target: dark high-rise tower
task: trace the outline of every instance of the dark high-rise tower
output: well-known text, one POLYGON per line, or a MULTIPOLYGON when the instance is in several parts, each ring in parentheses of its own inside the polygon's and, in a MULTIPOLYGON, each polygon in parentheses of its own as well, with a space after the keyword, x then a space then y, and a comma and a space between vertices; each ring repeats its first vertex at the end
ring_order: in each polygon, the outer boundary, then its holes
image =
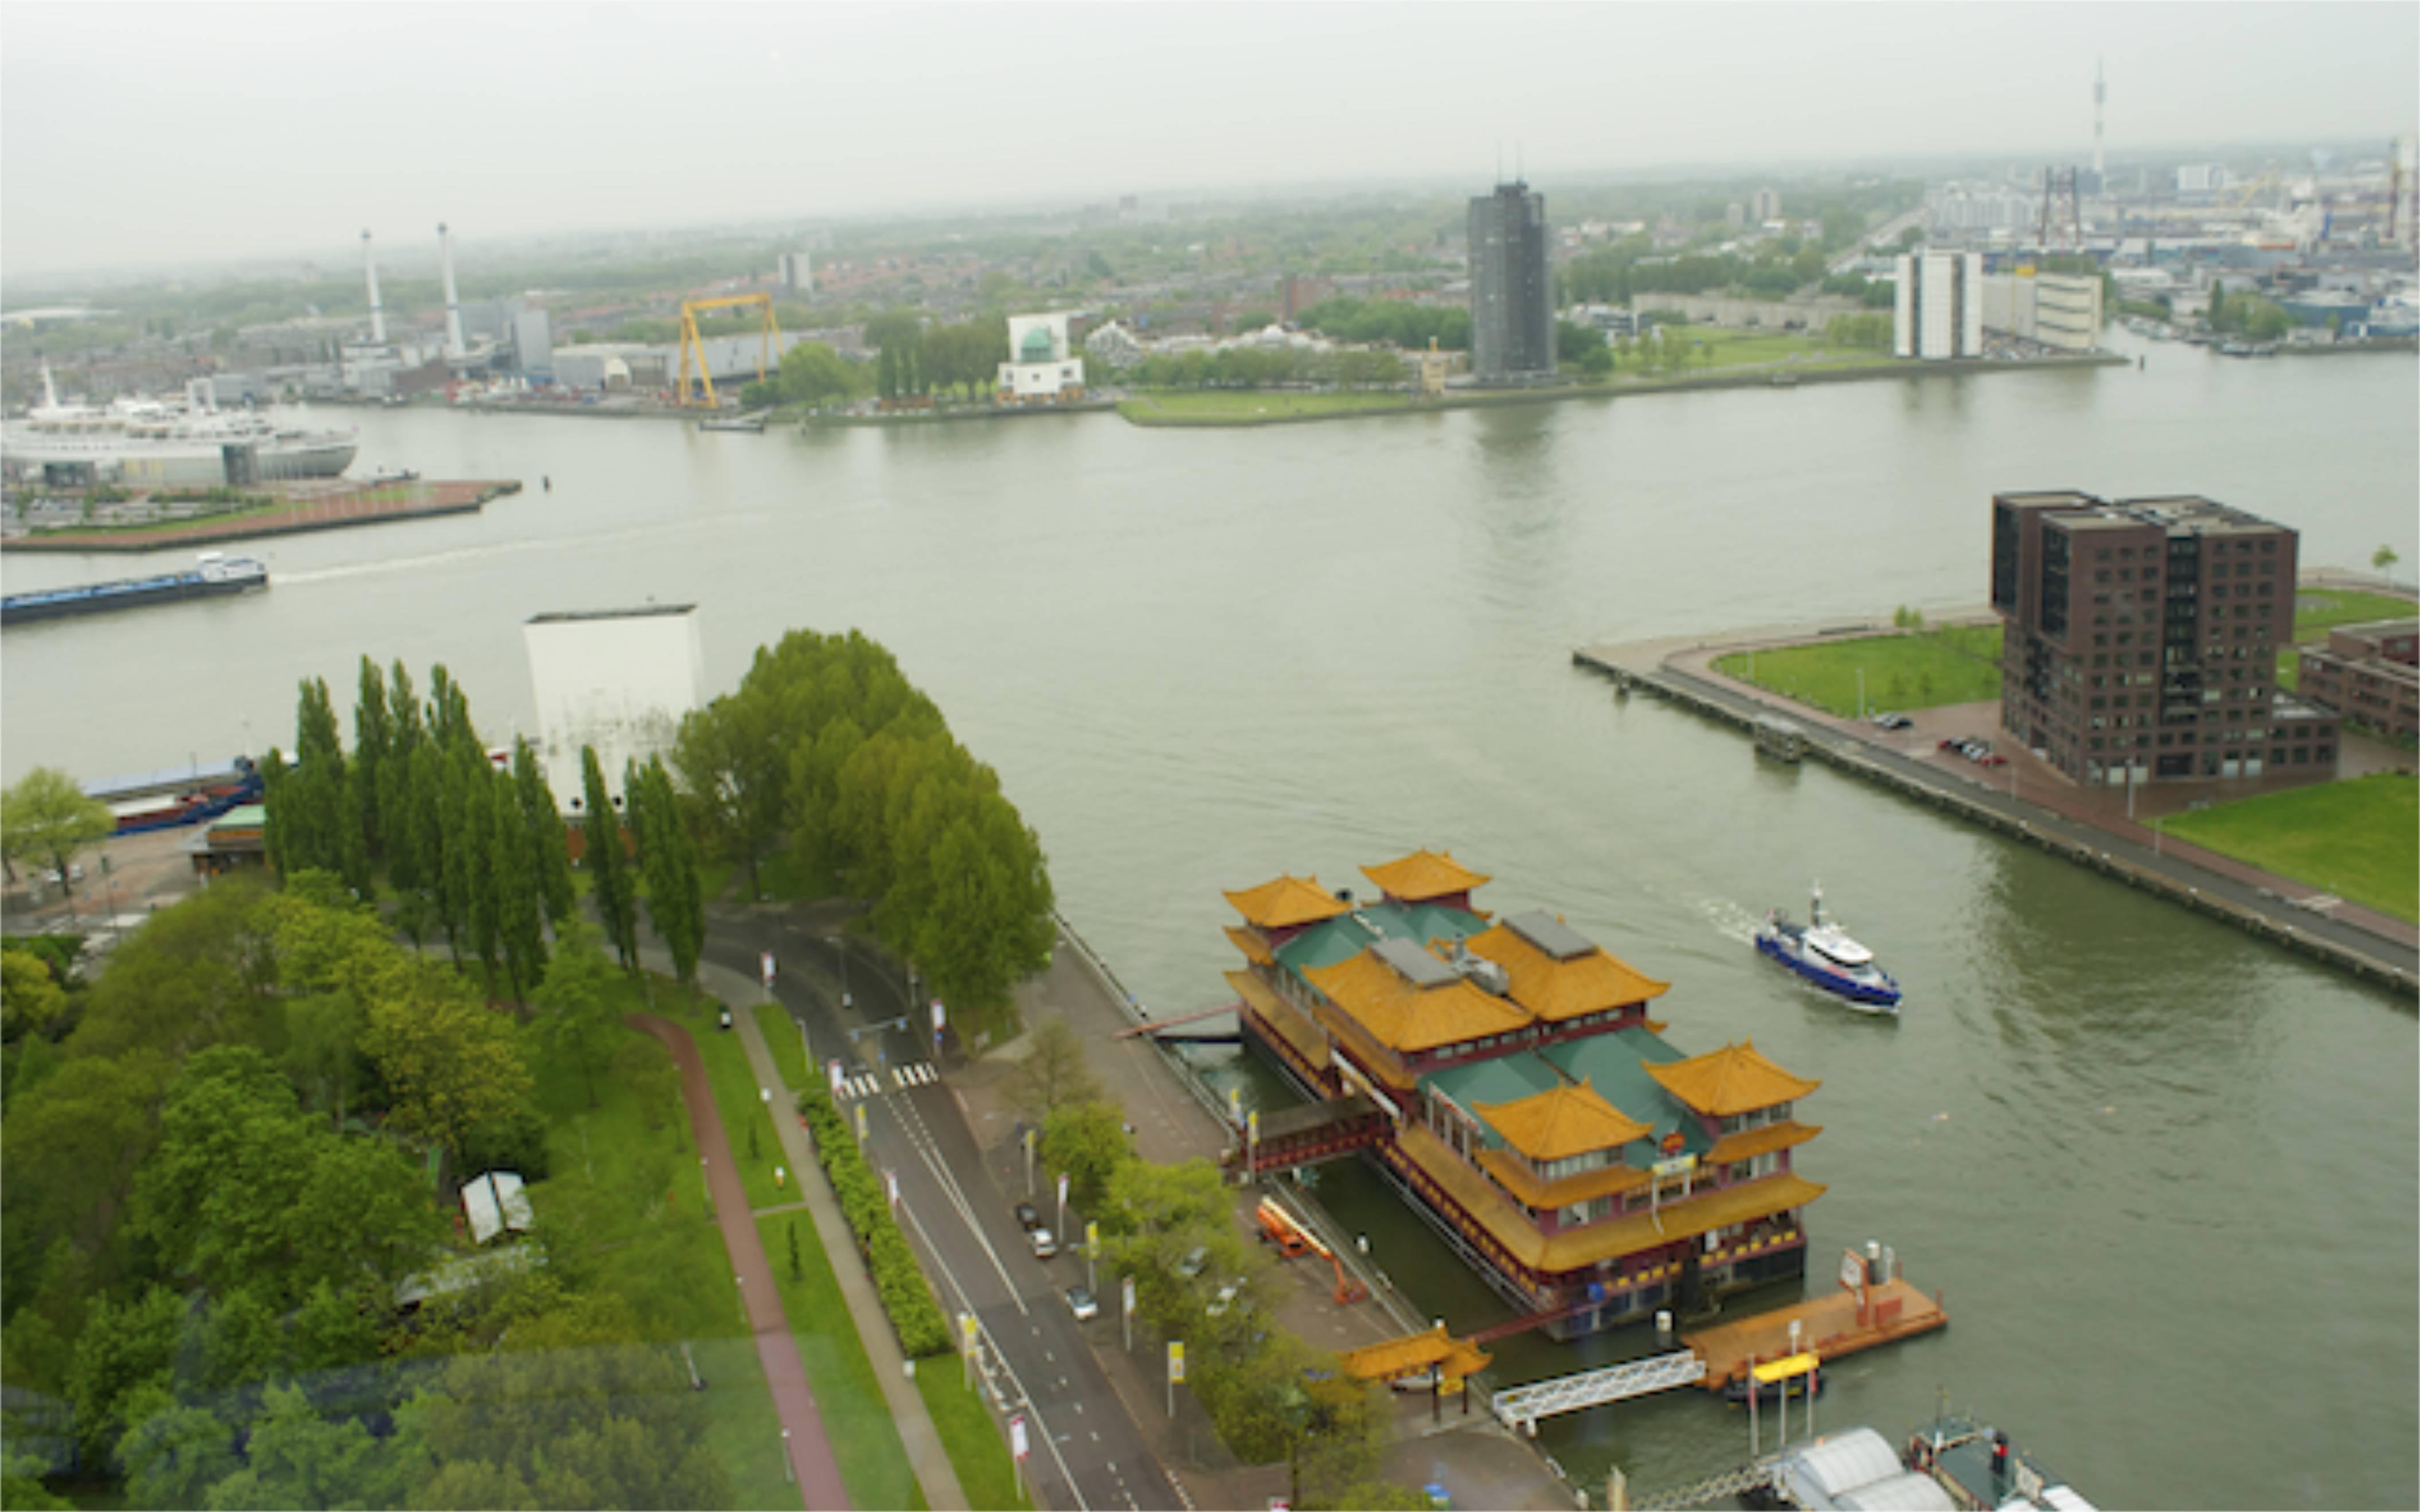
POLYGON ((1473 373, 1481 382, 1520 382, 1552 376, 1555 368, 1555 329, 1548 270, 1547 228, 1543 197, 1518 179, 1469 202, 1468 227, 1473 373))

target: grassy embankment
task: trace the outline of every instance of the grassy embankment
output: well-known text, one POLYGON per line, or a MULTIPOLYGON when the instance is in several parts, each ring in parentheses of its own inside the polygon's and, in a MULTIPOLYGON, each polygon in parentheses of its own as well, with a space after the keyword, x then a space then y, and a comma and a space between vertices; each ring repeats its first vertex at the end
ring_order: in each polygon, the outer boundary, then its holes
MULTIPOLYGON (((977 1390, 965 1386, 956 1362, 945 1357, 923 1362, 915 1380, 971 1507, 978 1512, 1002 1512, 1022 1506, 1003 1436, 977 1390)), ((759 1004, 752 1010, 790 1094, 817 1072, 809 1067, 794 1023, 778 1005, 759 1004)), ((795 1302, 786 1271, 786 1238, 779 1247, 768 1234, 767 1249, 783 1273, 783 1286, 794 1330, 806 1335, 800 1319, 842 1315, 846 1310, 837 1297, 809 1303, 810 1310, 802 1312, 795 1302)), ((825 1388, 815 1381, 819 1402, 825 1388)))
POLYGON ((1696 348, 1686 361, 1648 369, 1626 365, 1605 377, 1544 391, 1485 393, 1456 391, 1439 400, 1419 401, 1407 393, 1388 391, 1311 393, 1274 390, 1152 390, 1119 402, 1118 412, 1128 421, 1144 425, 1245 425, 1423 409, 1466 408, 1683 387, 1708 378, 1735 379, 1747 370, 1770 369, 1776 374, 1809 374, 1892 364, 1896 360, 1886 353, 1848 347, 1802 334, 1688 327, 1684 339, 1696 348))
MULTIPOLYGON (((749 1329, 736 1301, 730 1262, 717 1226, 705 1220, 693 1144, 669 1058, 652 1039, 633 1030, 627 1039, 631 1065, 644 1065, 652 1073, 633 1077, 623 1065, 595 1076, 598 1106, 590 1107, 588 1078, 533 1046, 533 1068, 547 1124, 551 1175, 530 1189, 540 1224, 557 1225, 555 1265, 570 1280, 621 1296, 651 1339, 688 1342, 712 1396, 708 1443, 732 1482, 735 1506, 747 1509, 797 1507, 797 1491, 784 1478, 778 1420, 749 1329)), ((623 982, 626 1011, 645 1011, 644 992, 638 982, 623 982)))
POLYGON ((2394 774, 2380 775, 2266 795, 2156 821, 2166 834, 2333 893, 2350 902, 2410 921, 2420 922, 2420 781, 2394 774))
POLYGON ((1944 627, 1916 634, 1882 635, 1730 655, 1717 658, 1714 665, 1723 674, 1845 718, 1860 716, 1858 672, 1864 671, 1864 713, 1998 701, 2001 685, 1998 664, 2002 635, 1997 625, 1944 627))
MULTIPOLYGON (((2324 641, 2327 631, 2333 627, 2379 620, 2410 618, 2420 611, 2410 599, 2350 590, 2299 589, 2297 594, 2293 637, 2297 644, 2324 641)), ((2276 684, 2288 690, 2298 687, 2300 656, 2289 649, 2280 653, 2276 684)))

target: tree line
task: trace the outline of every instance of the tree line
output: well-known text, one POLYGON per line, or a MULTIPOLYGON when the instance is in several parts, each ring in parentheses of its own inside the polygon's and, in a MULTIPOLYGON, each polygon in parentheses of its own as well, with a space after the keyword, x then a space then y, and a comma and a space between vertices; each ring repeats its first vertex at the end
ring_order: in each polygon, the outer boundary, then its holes
MULTIPOLYGON (((281 877, 310 870, 333 873, 356 898, 391 897, 395 925, 418 947, 441 933, 456 964, 470 960, 514 1001, 525 1000, 543 980, 549 962, 548 933, 570 925, 577 909, 561 808, 528 741, 517 740, 508 765, 499 765, 476 733, 466 696, 442 665, 434 668, 425 702, 399 660, 389 673, 365 656, 361 660, 351 750, 345 749, 329 688, 321 678, 300 685, 294 762, 273 747, 263 762, 266 860, 281 877)), ((705 934, 695 852, 660 760, 625 771, 625 795, 651 921, 673 953, 680 979, 691 981, 705 934)), ((585 833, 600 918, 626 968, 637 965, 636 910, 641 889, 624 879, 628 842, 592 749, 583 748, 585 833)))
POLYGON ((1286 347, 1233 347, 1216 352, 1197 350, 1177 354, 1153 354, 1121 371, 1123 381, 1148 388, 1254 388, 1317 384, 1349 388, 1400 387, 1407 380, 1403 354, 1389 350, 1308 351, 1286 347))
POLYGON ((1296 320, 1301 327, 1343 341, 1361 343, 1387 343, 1406 350, 1425 349, 1434 337, 1439 349, 1467 351, 1470 346, 1470 315, 1466 305, 1437 306, 1386 300, 1365 301, 1342 296, 1301 310, 1296 320))
POLYGON ((330 872, 295 871, 281 892, 258 875, 235 874, 146 921, 90 986, 13 949, 5 952, 11 991, 38 982, 43 1011, 10 1017, 13 1057, 0 1177, 0 1352, 11 1385, 68 1405, 73 1430, 20 1418, 10 1425, 9 1505, 55 1505, 36 1477, 71 1455, 86 1474, 121 1473, 131 1504, 183 1506, 729 1505, 728 1477, 702 1448, 704 1423, 676 1353, 657 1344, 621 1293, 591 1284, 575 1202, 551 1207, 545 1271, 489 1271, 481 1283, 401 1312, 403 1284, 473 1254, 453 1241, 417 1151, 438 1148, 454 1168, 512 1167, 535 1182, 550 1174, 535 1072, 548 1039, 627 1040, 616 1014, 569 1007, 564 995, 613 968, 577 933, 565 943, 531 1021, 494 1011, 461 971, 401 942, 330 872))
POLYGON ((1001 793, 997 774, 960 747, 931 701, 908 683, 887 650, 857 632, 833 637, 801 629, 759 651, 738 687, 682 720, 672 764, 688 794, 703 849, 746 869, 752 897, 763 894, 762 863, 778 849, 836 890, 868 902, 871 932, 893 955, 914 962, 962 1031, 1006 1023, 1015 981, 1046 964, 1055 936, 1052 890, 1039 840, 1001 793))
MULTIPOLYGON (((1134 1278, 1140 1321, 1163 1337, 1186 1342, 1187 1388, 1202 1405, 1227 1447, 1249 1463, 1288 1462, 1293 1472, 1291 1504, 1307 1508, 1425 1507, 1425 1496, 1382 1478, 1379 1459, 1391 1439, 1393 1412, 1384 1388, 1342 1376, 1333 1355, 1311 1348, 1275 1324, 1270 1259, 1237 1237, 1229 1192, 1219 1171, 1204 1159, 1159 1166, 1136 1156, 1120 1110, 1086 1062, 1082 1041, 1062 1017, 1037 1025, 1027 1055, 1012 1073, 1007 1088, 1023 1119, 1037 1131, 1036 1150, 1048 1182, 1066 1173, 1072 1210, 1061 1242, 1076 1248, 1087 1219, 1100 1227, 1102 1276, 1134 1278)), ((1119 1305, 1113 1281, 1104 1306, 1119 1305)))

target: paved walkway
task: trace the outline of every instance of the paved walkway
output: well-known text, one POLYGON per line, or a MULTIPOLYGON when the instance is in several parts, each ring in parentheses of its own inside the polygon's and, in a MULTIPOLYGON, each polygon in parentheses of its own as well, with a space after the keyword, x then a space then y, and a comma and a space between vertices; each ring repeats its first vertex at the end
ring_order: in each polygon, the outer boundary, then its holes
POLYGON ((627 1022, 664 1042, 677 1067, 697 1148, 706 1162, 718 1218, 776 1410, 794 1459, 803 1505, 812 1512, 852 1506, 811 1391, 715 1103, 699 1051, 686 1029, 654 1014, 630 1014, 627 1022))
MULTIPOLYGON (((851 1233, 798 1119, 784 1116, 774 1119, 788 1167, 797 1173, 800 1201, 762 1209, 750 1215, 744 1226, 752 1242, 756 1237, 754 1217, 803 1208, 809 1212, 859 1335, 928 1507, 937 1512, 960 1512, 970 1504, 923 1398, 908 1376, 906 1361, 851 1233)), ((772 1088, 786 1107, 790 1100, 780 1091, 785 1085, 752 1010, 765 998, 761 986, 741 973, 707 961, 699 963, 699 984, 732 1009, 733 1023, 759 1088, 772 1088)), ((651 946, 641 950, 644 965, 669 972, 669 955, 651 946)), ((783 1342, 795 1368, 799 1354, 783 1322, 783 1342)), ((724 1212, 746 1210, 746 1198, 740 1195, 724 1212)), ((725 1162, 734 1187, 739 1185, 737 1172, 725 1162)), ((763 1272, 765 1262, 758 1257, 748 1262, 763 1272)))

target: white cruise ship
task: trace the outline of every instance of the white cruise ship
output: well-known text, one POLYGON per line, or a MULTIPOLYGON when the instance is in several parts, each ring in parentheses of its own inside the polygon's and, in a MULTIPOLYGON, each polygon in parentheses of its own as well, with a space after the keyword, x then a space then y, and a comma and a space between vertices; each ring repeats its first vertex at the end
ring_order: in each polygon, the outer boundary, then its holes
POLYGON ((60 402, 46 365, 43 402, 31 408, 24 419, 0 426, 0 455, 13 471, 57 486, 109 484, 137 486, 240 486, 279 479, 331 477, 342 474, 357 455, 358 440, 349 431, 299 429, 251 410, 219 411, 196 384, 181 402, 123 397, 106 406, 60 402))

